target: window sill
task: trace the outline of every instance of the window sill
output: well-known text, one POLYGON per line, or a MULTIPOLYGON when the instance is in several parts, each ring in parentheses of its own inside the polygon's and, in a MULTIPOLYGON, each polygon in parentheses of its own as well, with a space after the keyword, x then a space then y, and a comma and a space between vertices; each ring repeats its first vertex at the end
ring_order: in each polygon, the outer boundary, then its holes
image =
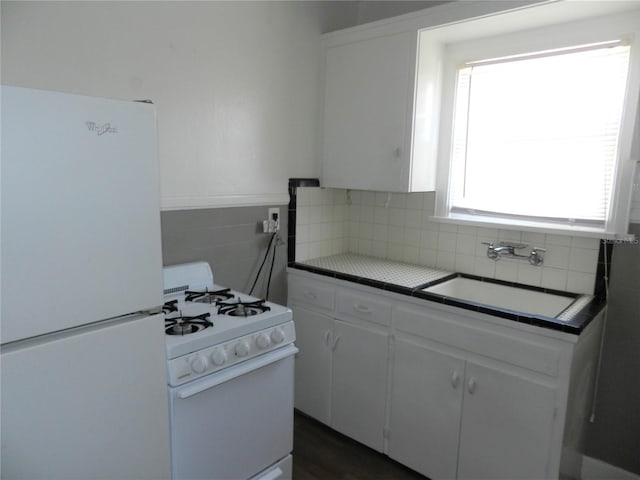
POLYGON ((611 232, 607 232, 601 229, 579 226, 571 226, 548 223, 519 221, 515 221, 511 219, 503 219, 457 214, 446 216, 433 216, 428 218, 433 222, 460 225, 481 227, 508 230, 525 231, 545 234, 564 235, 576 237, 582 237, 626 241, 635 239, 635 235, 627 233, 623 234, 619 234, 611 232))

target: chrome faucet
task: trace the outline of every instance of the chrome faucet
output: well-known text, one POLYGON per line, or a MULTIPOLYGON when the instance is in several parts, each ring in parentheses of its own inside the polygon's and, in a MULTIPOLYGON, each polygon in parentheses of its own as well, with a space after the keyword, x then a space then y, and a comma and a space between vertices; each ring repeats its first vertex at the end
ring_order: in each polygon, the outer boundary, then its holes
POLYGON ((542 253, 546 251, 546 249, 534 247, 529 255, 516 254, 516 250, 527 248, 529 246, 525 244, 519 244, 504 242, 500 242, 499 246, 494 246, 493 242, 480 242, 483 244, 488 245, 487 252, 487 257, 496 261, 503 257, 527 259, 531 265, 538 266, 542 265, 544 260, 542 253))

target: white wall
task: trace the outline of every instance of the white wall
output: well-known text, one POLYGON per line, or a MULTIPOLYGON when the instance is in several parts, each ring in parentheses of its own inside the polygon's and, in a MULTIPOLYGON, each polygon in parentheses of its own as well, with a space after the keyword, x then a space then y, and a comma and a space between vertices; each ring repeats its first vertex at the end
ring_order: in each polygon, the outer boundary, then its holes
POLYGON ((320 36, 323 32, 354 24, 357 15, 355 2, 185 2, 2 2, 2 83, 83 94, 126 99, 153 99, 158 115, 162 203, 164 209, 232 205, 287 204, 287 178, 318 176, 317 150, 320 119, 320 36))

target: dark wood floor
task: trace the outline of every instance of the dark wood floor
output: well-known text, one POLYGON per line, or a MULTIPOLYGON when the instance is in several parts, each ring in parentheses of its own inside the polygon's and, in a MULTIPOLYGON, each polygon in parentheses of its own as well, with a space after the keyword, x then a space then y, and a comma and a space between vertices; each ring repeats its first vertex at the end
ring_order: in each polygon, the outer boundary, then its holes
POLYGON ((425 480, 426 478, 383 455, 331 429, 307 416, 296 411, 294 421, 293 480, 425 480))

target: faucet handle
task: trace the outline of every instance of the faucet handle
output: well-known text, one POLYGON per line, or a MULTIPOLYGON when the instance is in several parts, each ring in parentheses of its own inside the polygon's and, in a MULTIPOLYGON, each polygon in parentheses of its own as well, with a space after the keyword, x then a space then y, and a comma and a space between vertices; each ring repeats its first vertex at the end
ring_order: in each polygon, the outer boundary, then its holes
POLYGON ((494 244, 493 242, 483 242, 485 241, 482 242, 480 243, 488 246, 491 248, 493 248, 494 244))
POLYGON ((534 266, 538 266, 542 265, 544 260, 543 255, 540 254, 547 251, 543 248, 533 247, 530 255, 529 256, 529 263, 534 266))

